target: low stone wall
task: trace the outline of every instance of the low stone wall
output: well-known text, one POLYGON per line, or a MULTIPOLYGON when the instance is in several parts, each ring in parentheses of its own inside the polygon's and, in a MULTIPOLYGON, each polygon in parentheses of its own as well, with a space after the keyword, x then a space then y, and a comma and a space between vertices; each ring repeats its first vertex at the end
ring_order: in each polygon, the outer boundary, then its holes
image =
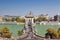
POLYGON ((26 23, 16 22, 0 22, 0 24, 11 25, 16 25, 20 24, 24 24, 26 23))
POLYGON ((46 40, 60 40, 60 39, 43 39, 46 40))
MULTIPOLYGON (((17 40, 17 39, 5 38, 0 38, 0 40, 17 40)), ((60 39, 38 39, 41 40, 60 40, 60 39)), ((29 39, 25 39, 23 40, 27 40, 29 39)), ((32 40, 34 39, 30 39, 28 40, 32 40)))

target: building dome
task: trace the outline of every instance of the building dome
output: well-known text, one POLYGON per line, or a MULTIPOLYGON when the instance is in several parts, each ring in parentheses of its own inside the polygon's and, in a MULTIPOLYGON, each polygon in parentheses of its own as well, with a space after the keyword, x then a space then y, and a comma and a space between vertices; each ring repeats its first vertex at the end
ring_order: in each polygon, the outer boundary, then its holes
POLYGON ((30 13, 25 16, 27 18, 33 18, 34 17, 32 13, 31 14, 31 10, 30 13))

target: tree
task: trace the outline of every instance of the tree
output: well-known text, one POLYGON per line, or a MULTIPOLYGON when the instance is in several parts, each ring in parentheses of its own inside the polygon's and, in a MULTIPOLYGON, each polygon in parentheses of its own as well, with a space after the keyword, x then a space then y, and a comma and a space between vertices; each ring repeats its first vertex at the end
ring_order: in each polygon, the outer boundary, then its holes
POLYGON ((49 36, 51 39, 54 38, 58 38, 58 35, 56 31, 52 28, 48 28, 47 30, 47 34, 46 32, 45 37, 49 36))
POLYGON ((2 29, 1 34, 2 32, 2 37, 10 38, 12 34, 11 34, 9 29, 6 27, 2 29))
POLYGON ((24 24, 25 20, 25 19, 17 17, 16 20, 18 22, 23 22, 24 24))
POLYGON ((25 19, 21 18, 20 17, 20 22, 21 22, 25 23, 25 19))
POLYGON ((60 38, 60 27, 57 31, 58 35, 59 35, 58 38, 60 38))
POLYGON ((11 21, 14 22, 15 20, 15 18, 12 18, 11 21))
POLYGON ((15 21, 16 19, 16 22, 20 22, 20 21, 19 17, 16 17, 15 21))
POLYGON ((36 20, 36 19, 34 18, 33 20, 35 24, 36 20))
POLYGON ((41 22, 42 21, 46 21, 48 20, 44 17, 39 17, 38 16, 37 21, 41 22))
POLYGON ((42 21, 46 21, 48 20, 44 17, 43 16, 42 21))
POLYGON ((2 35, 2 31, 1 33, 2 29, 0 27, 0 38, 2 35))
POLYGON ((23 35, 23 31, 18 31, 18 36, 19 36, 23 35))
POLYGON ((55 15, 54 17, 54 21, 57 21, 58 19, 58 15, 55 15))
POLYGON ((37 21, 41 22, 43 20, 41 19, 43 18, 39 17, 38 16, 37 21))

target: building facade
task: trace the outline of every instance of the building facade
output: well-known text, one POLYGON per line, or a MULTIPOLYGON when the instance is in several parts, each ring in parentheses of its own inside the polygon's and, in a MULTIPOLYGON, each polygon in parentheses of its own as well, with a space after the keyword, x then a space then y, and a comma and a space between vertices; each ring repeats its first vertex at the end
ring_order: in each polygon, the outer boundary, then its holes
POLYGON ((4 17, 0 16, 0 22, 4 21, 1 19, 4 17))

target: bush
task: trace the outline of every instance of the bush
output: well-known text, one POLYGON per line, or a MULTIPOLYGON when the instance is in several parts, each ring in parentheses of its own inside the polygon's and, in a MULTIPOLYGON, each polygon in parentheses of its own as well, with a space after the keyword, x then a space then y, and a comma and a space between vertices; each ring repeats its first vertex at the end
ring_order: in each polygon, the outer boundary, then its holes
POLYGON ((49 36, 51 39, 56 38, 58 38, 58 33, 56 32, 57 31, 51 28, 50 28, 48 29, 47 30, 47 34, 46 32, 45 37, 49 36))
POLYGON ((6 27, 2 29, 1 33, 2 35, 0 36, 7 38, 11 38, 11 35, 13 34, 11 34, 9 29, 6 27))

